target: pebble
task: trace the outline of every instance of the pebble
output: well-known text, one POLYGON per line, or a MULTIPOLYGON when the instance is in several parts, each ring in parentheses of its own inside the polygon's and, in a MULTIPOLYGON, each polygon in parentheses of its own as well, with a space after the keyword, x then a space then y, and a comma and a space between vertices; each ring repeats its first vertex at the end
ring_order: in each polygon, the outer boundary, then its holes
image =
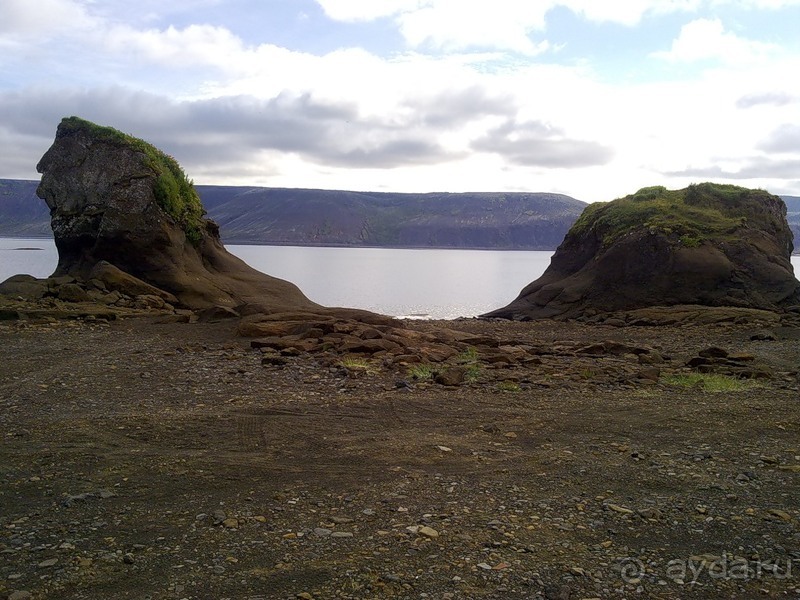
POLYGON ((350 532, 333 532, 330 537, 335 538, 350 538, 354 537, 354 534, 350 532))
POLYGON ((51 558, 53 559, 48 559, 40 562, 37 566, 40 568, 46 568, 54 566, 58 563, 58 558, 51 558))
POLYGON ((346 524, 351 523, 355 520, 354 519, 347 517, 341 517, 335 516, 330 518, 330 521, 336 524, 346 524))
POLYGON ((779 519, 787 522, 792 520, 791 516, 788 512, 778 509, 770 509, 767 513, 767 517, 765 518, 772 519, 779 519))
POLYGON ((326 537, 331 536, 332 532, 332 530, 326 528, 318 527, 313 530, 313 533, 319 537, 326 537))
POLYGON ((213 513, 214 524, 217 525, 222 524, 225 519, 227 518, 227 514, 222 510, 217 509, 213 513))
POLYGON ((419 534, 429 538, 439 538, 439 532, 431 527, 425 526, 421 526, 418 530, 419 534))

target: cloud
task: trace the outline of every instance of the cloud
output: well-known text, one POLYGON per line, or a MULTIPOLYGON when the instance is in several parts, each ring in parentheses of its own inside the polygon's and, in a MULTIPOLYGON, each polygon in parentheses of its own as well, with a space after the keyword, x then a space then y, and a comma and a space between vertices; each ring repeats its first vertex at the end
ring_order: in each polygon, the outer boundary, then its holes
POLYGON ((457 154, 443 148, 435 138, 384 120, 361 118, 355 105, 318 100, 308 94, 298 96, 286 94, 265 101, 250 97, 226 97, 194 101, 175 102, 166 97, 118 88, 109 88, 101 91, 77 92, 45 90, 23 94, 0 94, 0 112, 9 116, 16 129, 5 131, 6 139, 33 131, 42 136, 39 154, 47 147, 61 118, 74 114, 101 124, 109 125, 147 140, 177 157, 190 171, 196 167, 206 169, 216 162, 239 162, 244 169, 248 163, 258 162, 261 153, 295 154, 320 165, 357 169, 378 167, 388 169, 417 164, 433 164, 453 159, 457 154))
POLYGON ((401 12, 415 10, 430 3, 426 0, 316 0, 329 17, 334 20, 354 22, 363 21, 370 21, 380 18, 391 16, 401 12))
POLYGON ((4 0, 0 12, 0 32, 3 36, 18 37, 36 36, 37 39, 57 34, 74 33, 97 25, 97 19, 91 16, 83 4, 70 0, 38 0, 34 2, 27 0, 4 0))
POLYGON ((498 154, 514 164, 530 167, 572 168, 602 165, 610 161, 613 155, 612 149, 595 142, 567 138, 561 131, 544 123, 535 121, 520 123, 510 121, 490 131, 483 137, 474 141, 472 145, 473 150, 498 154))
MULTIPOLYGON (((672 56, 669 39, 660 42, 665 70, 625 44, 641 42, 641 32, 614 27, 619 60, 578 54, 593 43, 590 37, 558 55, 546 49, 549 25, 568 41, 575 18, 549 21, 556 6, 584 21, 575 29, 583 35, 605 34, 609 31, 586 23, 634 24, 650 19, 655 32, 659 15, 680 13, 725 16, 727 7, 756 10, 790 3, 747 0, 629 0, 621 3, 580 0, 498 0, 492 3, 461 0, 317 0, 326 13, 296 4, 284 14, 286 24, 304 9, 309 21, 289 35, 278 35, 261 23, 242 26, 242 14, 219 18, 228 5, 220 0, 186 0, 176 4, 145 0, 144 7, 117 0, 43 0, 62 23, 41 14, 43 35, 31 35, 39 9, 21 0, 0 0, 0 13, 8 6, 25 12, 7 21, 0 17, 1 40, 24 40, 24 51, 0 51, 0 127, 0 176, 35 176, 34 165, 50 145, 59 119, 72 113, 144 138, 176 156, 194 179, 206 183, 410 191, 523 190, 533 188, 558 191, 586 199, 608 199, 654 183, 670 184, 668 173, 703 172, 734 180, 759 166, 772 173, 791 165, 800 82, 787 74, 800 70, 797 55, 731 33, 716 20, 695 20, 672 56), (698 74, 684 65, 704 57, 716 67, 698 74), (708 157, 729 156, 716 164, 708 157)), ((762 14, 746 26, 760 27, 762 14)))
POLYGON ((380 18, 393 18, 408 45, 413 48, 428 47, 436 50, 453 51, 479 47, 507 50, 529 55, 538 55, 552 48, 546 39, 532 40, 531 35, 545 31, 549 11, 562 6, 588 21, 618 23, 630 26, 636 25, 647 15, 696 10, 705 0, 631 0, 608 2, 593 0, 494 0, 490 2, 455 0, 316 0, 329 18, 349 22, 376 20, 380 18))
POLYGON ((417 9, 401 13, 397 18, 400 31, 411 47, 429 46, 438 50, 453 51, 476 47, 502 49, 530 55, 540 54, 548 49, 549 44, 543 40, 537 43, 530 39, 530 33, 544 29, 547 3, 521 2, 517 0, 495 0, 491 2, 467 2, 451 0, 441 0, 417 9))
POLYGON ((745 109, 757 106, 769 106, 780 107, 795 103, 800 103, 800 97, 791 94, 786 92, 766 92, 762 93, 758 93, 748 94, 739 98, 736 102, 737 108, 745 109))
POLYGON ((727 3, 749 9, 761 10, 766 9, 777 10, 783 8, 794 6, 800 6, 800 0, 718 0, 722 4, 727 3))
POLYGON ((800 124, 787 124, 782 125, 771 133, 767 139, 759 145, 759 148, 768 152, 783 153, 794 153, 800 155, 800 124))
POLYGON ((492 93, 477 84, 461 89, 449 89, 429 94, 424 93, 405 99, 402 103, 403 108, 407 109, 416 121, 423 125, 439 128, 448 128, 459 127, 477 119, 489 116, 506 116, 516 114, 518 107, 518 102, 508 93, 492 93))
POLYGON ((697 19, 683 26, 678 37, 673 41, 670 51, 654 52, 652 56, 671 62, 691 62, 703 60, 717 60, 730 64, 750 63, 756 60, 767 56, 776 50, 775 46, 765 43, 741 38, 730 32, 726 32, 722 22, 718 19, 697 19))
POLYGON ((636 25, 647 15, 652 14, 656 15, 677 12, 686 12, 695 11, 703 4, 703 0, 630 0, 610 2, 599 2, 595 0, 564 0, 553 3, 563 5, 578 15, 590 21, 597 22, 610 22, 630 26, 636 25))
POLYGON ((666 172, 663 174, 671 176, 688 177, 704 179, 713 179, 766 181, 772 179, 794 179, 800 171, 800 158, 775 159, 768 157, 755 157, 744 160, 737 168, 725 168, 717 165, 702 167, 690 167, 682 170, 666 172))
POLYGON ((205 25, 191 25, 182 29, 171 26, 163 30, 156 29, 138 30, 128 26, 116 26, 103 32, 103 44, 109 51, 134 58, 143 59, 176 67, 199 66, 213 66, 229 70, 236 70, 240 63, 230 61, 231 57, 240 56, 248 51, 241 39, 224 27, 205 25))

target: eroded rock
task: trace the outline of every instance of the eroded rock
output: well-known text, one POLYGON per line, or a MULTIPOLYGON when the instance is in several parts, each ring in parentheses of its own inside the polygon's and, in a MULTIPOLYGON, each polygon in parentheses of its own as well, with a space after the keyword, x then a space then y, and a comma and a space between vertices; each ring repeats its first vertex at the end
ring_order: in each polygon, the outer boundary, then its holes
POLYGON ((200 309, 215 306, 234 307, 250 303, 265 312, 291 308, 318 309, 294 284, 260 273, 226 251, 220 240, 218 226, 203 216, 205 212, 190 182, 175 160, 147 143, 107 127, 101 127, 74 116, 61 121, 54 142, 36 167, 43 176, 37 192, 51 210, 51 223, 59 256, 56 276, 68 275, 80 281, 100 280, 108 287, 129 295, 157 295, 170 304, 175 301, 184 307, 200 309), (142 283, 150 289, 131 290, 142 283))
POLYGON ((795 278, 790 260, 793 244, 792 234, 786 222, 786 207, 781 199, 764 191, 706 183, 675 191, 660 187, 643 189, 635 194, 611 202, 591 204, 571 229, 552 258, 550 266, 540 278, 528 285, 512 303, 485 316, 520 320, 550 318, 590 318, 600 314, 654 307, 685 305, 758 309, 769 311, 787 310, 800 303, 800 282, 795 278))

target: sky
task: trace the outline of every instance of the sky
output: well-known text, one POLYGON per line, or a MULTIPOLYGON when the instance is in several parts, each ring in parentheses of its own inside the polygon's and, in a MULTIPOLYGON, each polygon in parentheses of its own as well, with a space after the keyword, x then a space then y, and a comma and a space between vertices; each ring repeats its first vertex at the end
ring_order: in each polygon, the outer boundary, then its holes
POLYGON ((780 195, 800 194, 800 0, 330 0, 0 0, 0 178, 39 179, 35 166, 53 140, 60 118, 75 115, 143 138, 175 157, 195 183, 205 184, 411 192, 510 191, 563 193, 588 202, 612 200, 653 184, 678 189, 695 182, 711 181, 763 188, 780 195))

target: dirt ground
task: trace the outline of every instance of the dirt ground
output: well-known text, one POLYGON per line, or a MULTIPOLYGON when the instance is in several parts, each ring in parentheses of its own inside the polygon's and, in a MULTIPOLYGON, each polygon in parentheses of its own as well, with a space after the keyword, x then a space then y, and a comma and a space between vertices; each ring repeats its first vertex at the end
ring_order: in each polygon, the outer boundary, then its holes
POLYGON ((641 598, 800 598, 800 331, 784 328, 764 337, 759 326, 727 324, 679 327, 614 327, 571 323, 411 322, 409 328, 450 327, 563 349, 534 363, 497 373, 492 365, 481 365, 472 381, 451 387, 414 379, 408 369, 367 361, 346 366, 311 355, 290 356, 286 365, 261 365, 261 353, 235 334, 233 324, 163 324, 153 317, 114 321, 0 322, 0 597, 77 599, 456 598, 538 599, 641 598), (769 376, 722 392, 700 384, 686 386, 668 376, 686 373, 685 362, 710 345, 745 355, 769 376), (663 359, 654 377, 642 377, 636 354, 579 355, 569 351, 577 343, 612 340, 656 349, 663 359))

